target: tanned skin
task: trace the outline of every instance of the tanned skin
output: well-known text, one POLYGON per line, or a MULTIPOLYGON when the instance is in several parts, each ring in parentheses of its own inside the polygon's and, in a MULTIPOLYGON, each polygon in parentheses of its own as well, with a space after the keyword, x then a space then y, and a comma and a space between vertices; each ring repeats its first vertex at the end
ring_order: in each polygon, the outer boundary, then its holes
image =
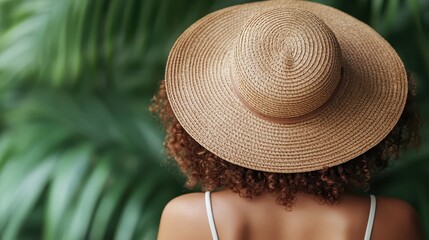
MULTIPOLYGON (((339 203, 333 204, 322 204, 312 195, 298 193, 291 210, 287 210, 282 206, 275 203, 275 198, 268 194, 263 194, 250 200, 241 197, 236 193, 229 190, 225 190, 212 193, 212 207, 219 238, 223 240, 265 240, 269 239, 276 240, 286 239, 303 240, 313 239, 350 240, 363 240, 368 219, 371 198, 351 195, 344 195, 339 203)), ((204 193, 192 193, 177 197, 168 203, 163 212, 159 229, 158 240, 193 240, 212 239, 205 207, 204 193)), ((372 240, 419 240, 423 238, 418 216, 414 209, 406 202, 396 199, 377 196, 377 205, 374 225, 371 237, 372 240)))

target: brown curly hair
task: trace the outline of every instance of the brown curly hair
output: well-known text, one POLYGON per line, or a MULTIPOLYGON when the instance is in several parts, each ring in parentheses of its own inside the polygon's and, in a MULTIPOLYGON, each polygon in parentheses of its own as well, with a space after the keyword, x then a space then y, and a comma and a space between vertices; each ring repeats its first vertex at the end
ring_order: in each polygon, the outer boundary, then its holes
POLYGON ((253 170, 227 162, 206 149, 198 143, 185 131, 176 118, 168 101, 165 88, 165 81, 161 82, 159 90, 152 100, 150 111, 158 115, 166 130, 165 146, 169 157, 176 160, 178 167, 187 178, 186 185, 189 189, 199 187, 203 190, 230 189, 245 198, 251 198, 266 192, 274 195, 277 203, 291 210, 296 193, 301 192, 315 195, 320 202, 330 204, 338 202, 343 193, 356 188, 367 189, 372 176, 387 167, 390 159, 397 159, 400 151, 410 146, 417 146, 419 142, 418 132, 420 123, 418 115, 414 106, 415 82, 409 77, 410 90, 405 108, 397 124, 387 137, 374 147, 363 154, 347 162, 336 166, 315 171, 298 173, 276 173, 253 170))

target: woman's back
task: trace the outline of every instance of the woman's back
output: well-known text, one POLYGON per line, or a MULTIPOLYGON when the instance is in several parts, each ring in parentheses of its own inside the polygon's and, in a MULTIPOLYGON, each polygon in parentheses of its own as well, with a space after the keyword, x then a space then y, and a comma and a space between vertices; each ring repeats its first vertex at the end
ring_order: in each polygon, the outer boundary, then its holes
MULTIPOLYGON (((347 195, 336 205, 321 204, 310 195, 298 194, 291 211, 287 211, 281 206, 275 203, 275 199, 267 194, 248 200, 229 190, 212 193, 211 201, 216 228, 219 239, 239 239, 254 240, 277 239, 364 239, 370 208, 370 198, 347 195)), ((165 209, 162 217, 158 239, 212 239, 203 193, 193 193, 178 197, 170 202, 165 209)), ((377 197, 377 205, 371 239, 422 239, 418 224, 418 219, 412 207, 402 201, 390 198, 377 197)))
MULTIPOLYGON (((418 144, 419 117, 412 107, 413 88, 400 57, 383 37, 364 23, 336 9, 309 1, 262 1, 224 8, 207 15, 193 24, 176 40, 167 60, 165 79, 154 99, 152 111, 158 114, 166 129, 165 145, 168 155, 175 160, 182 173, 186 176, 186 186, 191 189, 198 187, 205 190, 229 189, 244 193, 240 195, 229 190, 212 193, 212 205, 215 225, 217 229, 214 239, 260 240, 283 239, 364 239, 370 211, 370 198, 347 195, 354 189, 366 189, 373 180, 373 176, 381 171, 406 148, 418 144), (322 200, 327 204, 322 204, 313 198, 322 200)), ((164 211, 158 239, 212 239, 204 193, 196 193, 182 196, 171 201, 164 211)), ((398 200, 378 197, 371 239, 420 239, 416 215, 409 205, 398 200)))

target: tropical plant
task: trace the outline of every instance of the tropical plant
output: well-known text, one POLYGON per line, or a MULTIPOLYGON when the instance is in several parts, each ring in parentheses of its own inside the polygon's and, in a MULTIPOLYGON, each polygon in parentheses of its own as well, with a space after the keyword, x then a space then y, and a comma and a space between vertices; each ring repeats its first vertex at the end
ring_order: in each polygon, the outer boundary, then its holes
MULTIPOLYGON (((0 239, 155 239, 162 207, 172 198, 183 192, 183 180, 173 165, 168 164, 162 146, 163 134, 159 123, 148 111, 149 102, 163 76, 164 66, 169 50, 177 36, 196 19, 218 8, 247 1, 208 0, 204 1, 192 0, 0 0, 0 239)), ((429 99, 423 90, 428 90, 429 66, 429 0, 362 0, 351 2, 336 0, 322 0, 321 2, 341 9, 372 25, 390 41, 405 61, 408 68, 415 73, 420 85, 420 106, 428 105, 429 99)), ((417 208, 425 226, 429 226, 429 185, 425 184, 428 180, 429 164, 425 161, 429 154, 429 129, 424 128, 422 145, 420 153, 406 153, 407 160, 394 165, 374 183, 373 191, 406 199, 417 208)), ((427 108, 421 108, 425 118, 429 115, 427 108)), ((425 227, 427 237, 429 228, 425 227)))

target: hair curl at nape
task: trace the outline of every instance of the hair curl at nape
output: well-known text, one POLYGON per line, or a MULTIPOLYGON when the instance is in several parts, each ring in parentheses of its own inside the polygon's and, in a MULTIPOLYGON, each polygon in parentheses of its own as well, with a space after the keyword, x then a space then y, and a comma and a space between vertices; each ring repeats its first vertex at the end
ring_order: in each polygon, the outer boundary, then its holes
POLYGON ((301 192, 314 195, 322 204, 332 204, 338 202, 346 191, 357 189, 365 190, 369 188, 370 181, 374 175, 379 173, 388 166, 391 159, 398 159, 400 152, 410 146, 417 147, 420 141, 419 134, 420 119, 414 104, 415 88, 415 81, 409 77, 409 92, 405 108, 398 122, 391 132, 377 145, 358 157, 339 165, 315 171, 298 173, 277 173, 254 170, 243 167, 227 162, 206 149, 194 140, 183 128, 175 116, 168 100, 165 88, 165 81, 161 81, 159 89, 152 100, 150 111, 158 116, 166 130, 166 135, 164 144, 170 159, 174 159, 182 173, 186 176, 187 180, 185 186, 190 189, 198 187, 205 191, 211 191, 221 189, 230 189, 244 198, 250 198, 266 193, 272 194, 276 198, 276 203, 282 205, 287 209, 291 209, 297 192, 301 192))

